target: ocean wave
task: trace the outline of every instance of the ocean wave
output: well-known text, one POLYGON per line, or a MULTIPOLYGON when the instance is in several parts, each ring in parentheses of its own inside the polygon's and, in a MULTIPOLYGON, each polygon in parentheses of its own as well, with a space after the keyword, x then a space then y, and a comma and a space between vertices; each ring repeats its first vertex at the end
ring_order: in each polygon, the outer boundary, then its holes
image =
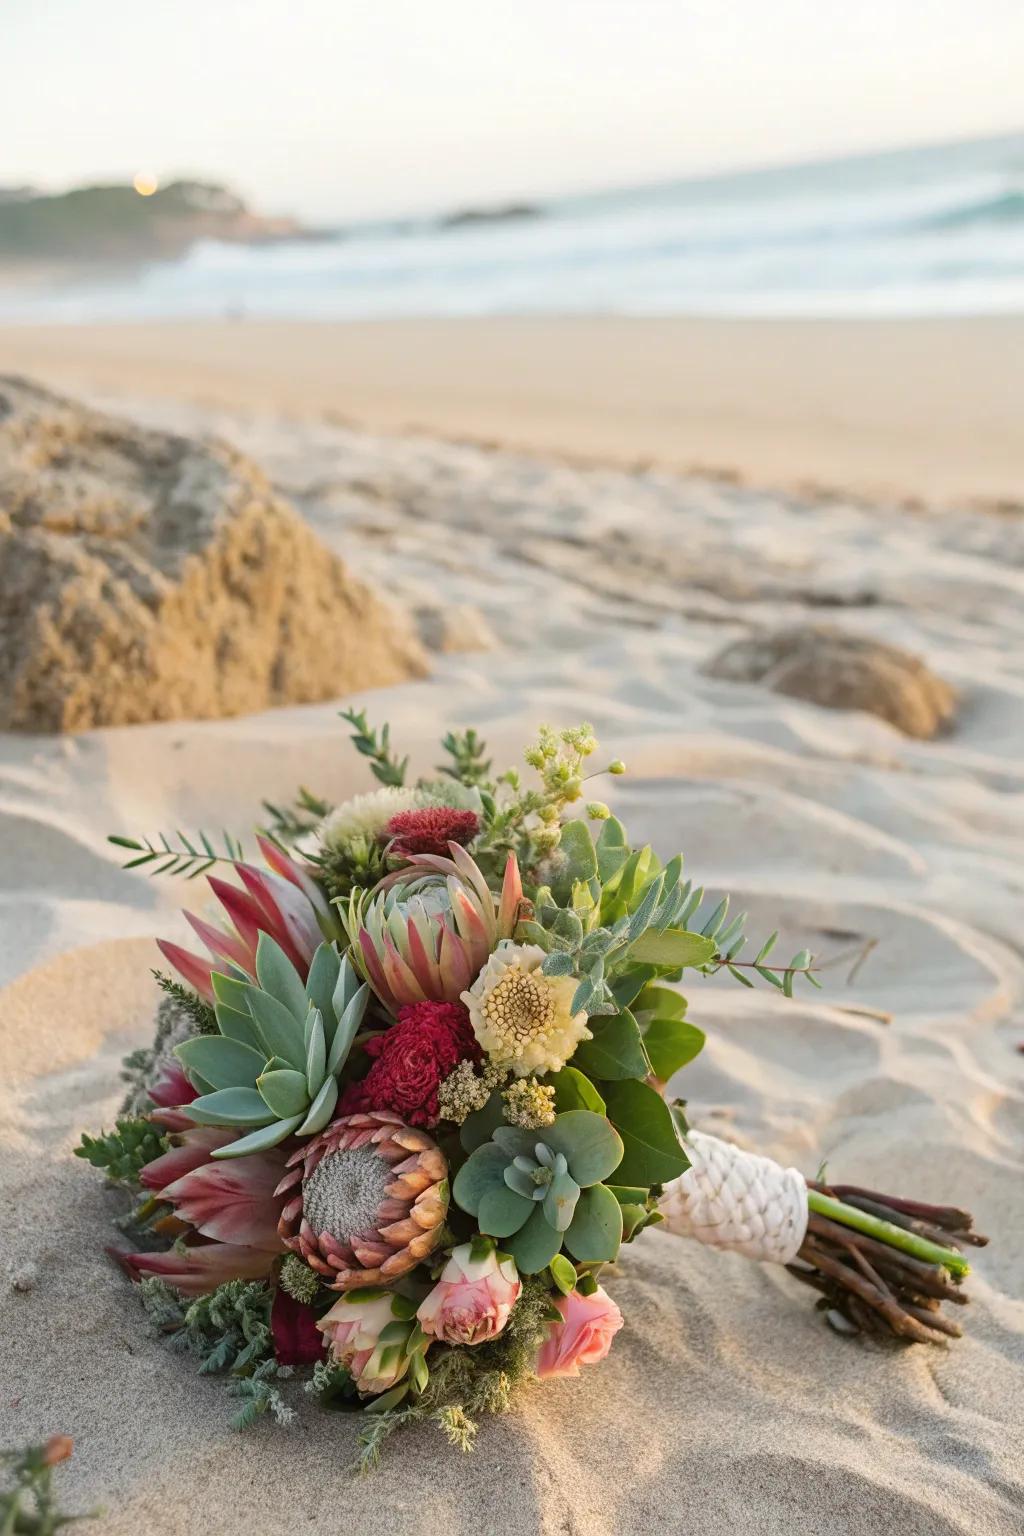
POLYGON ((920 223, 917 228, 936 230, 968 228, 977 225, 1007 225, 1024 224, 1024 189, 1012 189, 996 195, 948 210, 920 223))

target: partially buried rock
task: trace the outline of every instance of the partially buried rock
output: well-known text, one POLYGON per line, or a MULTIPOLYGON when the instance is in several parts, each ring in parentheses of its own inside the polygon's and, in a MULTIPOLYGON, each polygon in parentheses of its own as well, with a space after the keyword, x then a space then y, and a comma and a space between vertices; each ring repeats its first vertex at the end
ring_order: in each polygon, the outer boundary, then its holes
POLYGON ((742 682, 758 682, 778 692, 830 708, 867 711, 885 720, 910 737, 930 739, 951 722, 957 705, 954 690, 914 655, 889 645, 824 625, 805 625, 752 635, 731 643, 708 663, 704 670, 713 677, 742 682))
POLYGON ((149 430, 90 410, 23 380, 0 376, 0 729, 60 731, 162 719, 219 717, 326 698, 419 676, 428 670, 425 654, 407 619, 384 603, 319 542, 291 506, 276 495, 257 466, 225 445, 149 430))

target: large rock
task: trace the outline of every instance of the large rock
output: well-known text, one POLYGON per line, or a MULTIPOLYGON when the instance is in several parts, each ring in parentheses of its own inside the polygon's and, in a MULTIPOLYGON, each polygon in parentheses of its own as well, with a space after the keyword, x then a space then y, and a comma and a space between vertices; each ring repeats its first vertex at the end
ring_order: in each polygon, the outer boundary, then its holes
POLYGON ((762 683, 775 691, 830 708, 864 710, 885 720, 910 737, 931 738, 952 720, 956 704, 956 693, 916 656, 892 646, 826 625, 804 625, 754 635, 732 642, 709 662, 704 670, 711 676, 733 681, 762 683))
POLYGON ((426 656, 407 619, 384 603, 323 546, 252 462, 220 443, 198 441, 146 429, 94 412, 18 378, 0 379, 0 728, 54 731, 181 717, 218 717, 336 696, 424 674, 426 656))

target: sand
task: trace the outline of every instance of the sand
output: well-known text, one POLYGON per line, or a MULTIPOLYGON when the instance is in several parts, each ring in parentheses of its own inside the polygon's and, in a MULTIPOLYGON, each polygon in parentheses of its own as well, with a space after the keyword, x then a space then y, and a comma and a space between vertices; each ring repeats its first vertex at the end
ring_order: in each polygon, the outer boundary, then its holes
POLYGON ((418 427, 453 437, 481 439, 629 464, 641 461, 744 478, 760 485, 840 487, 881 498, 1022 503, 1024 436, 1020 430, 1020 402, 1024 397, 1024 319, 997 317, 871 321, 621 318, 430 319, 355 323, 240 321, 0 328, 0 371, 22 370, 60 387, 195 399, 207 404, 336 416, 381 431, 418 427))
POLYGON ((567 465, 420 438, 377 437, 320 421, 136 399, 145 419, 218 429, 260 459, 324 537, 403 602, 425 593, 483 608, 500 646, 492 654, 441 657, 432 679, 357 697, 426 771, 444 726, 477 724, 504 763, 540 720, 593 720, 608 756, 622 755, 630 773, 600 787, 636 837, 686 852, 691 874, 749 908, 754 935, 780 923, 790 953, 804 942, 825 956, 876 941, 854 978, 845 963, 826 970, 827 990, 790 1001, 723 981, 690 984, 691 1016, 709 1032, 706 1053, 676 1081, 695 1123, 804 1168, 968 1205, 996 1241, 976 1257, 964 1339, 948 1350, 879 1348, 832 1335, 788 1276, 653 1230, 625 1253, 607 1283, 627 1317, 608 1362, 578 1381, 529 1390, 516 1415, 485 1424, 472 1460, 447 1452, 432 1429, 405 1437, 374 1480, 351 1482, 352 1420, 304 1409, 296 1426, 233 1433, 222 1386, 150 1341, 124 1282, 101 1254, 117 1199, 70 1152, 82 1129, 110 1123, 118 1102, 117 1059, 150 1034, 154 934, 184 937, 176 904, 199 891, 117 870, 103 833, 203 824, 240 830, 300 782, 338 799, 369 784, 332 703, 228 721, 115 729, 62 740, 3 737, 0 752, 0 1078, 6 1086, 0 1161, 7 1266, 36 1278, 28 1291, 0 1291, 0 1444, 70 1432, 78 1449, 60 1481, 70 1508, 105 1503, 102 1536, 371 1531, 397 1536, 634 1536, 695 1531, 752 1536, 1013 1536, 1024 1518, 1024 1056, 1021 857, 1024 850, 1023 526, 1013 517, 897 512, 842 497, 817 502, 708 481, 567 465), (935 743, 910 742, 879 721, 708 679, 702 661, 752 625, 822 617, 914 650, 963 693, 956 731, 935 743))

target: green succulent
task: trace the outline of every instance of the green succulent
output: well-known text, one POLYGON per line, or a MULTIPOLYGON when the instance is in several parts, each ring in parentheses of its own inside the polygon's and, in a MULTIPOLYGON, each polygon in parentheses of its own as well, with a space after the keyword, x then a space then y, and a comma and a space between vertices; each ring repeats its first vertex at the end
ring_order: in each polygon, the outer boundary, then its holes
POLYGON ((200 1124, 237 1128, 250 1133, 211 1153, 214 1158, 232 1158, 272 1148, 290 1135, 309 1136, 321 1131, 333 1115, 339 1092, 339 1077, 363 1018, 368 1000, 368 989, 333 944, 325 942, 315 952, 306 985, 279 945, 265 933, 259 935, 256 958, 257 984, 235 977, 213 974, 217 1034, 192 1037, 174 1048, 199 1096, 188 1107, 188 1115, 200 1124))
POLYGON ((487 1143, 474 1150, 456 1176, 452 1193, 457 1204, 478 1221, 481 1232, 500 1239, 522 1273, 533 1274, 545 1268, 564 1246, 579 1262, 604 1262, 615 1258, 622 1238, 622 1210, 613 1192, 602 1184, 623 1159, 623 1142, 606 1117, 587 1110, 573 1110, 557 1115, 553 1124, 538 1131, 500 1125, 487 1143))

